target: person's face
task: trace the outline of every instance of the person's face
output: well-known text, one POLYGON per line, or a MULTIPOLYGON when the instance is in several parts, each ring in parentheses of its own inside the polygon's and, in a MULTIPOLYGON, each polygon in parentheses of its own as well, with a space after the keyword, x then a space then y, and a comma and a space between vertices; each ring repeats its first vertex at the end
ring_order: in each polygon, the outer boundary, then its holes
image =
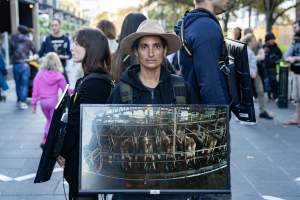
POLYGON ((231 2, 230 1, 232 0, 212 0, 213 5, 214 9, 214 13, 217 15, 221 14, 227 11, 227 10, 230 6, 231 2))
POLYGON ((136 56, 138 57, 140 65, 145 68, 150 69, 155 69, 160 68, 163 61, 166 55, 167 49, 163 47, 163 46, 162 42, 160 38, 156 36, 144 36, 140 41, 137 48, 136 52, 136 56))
POLYGON ((74 42, 71 48, 72 56, 73 61, 76 62, 82 62, 83 59, 86 53, 86 51, 84 47, 80 46, 77 42, 78 41, 74 41, 74 42))
POLYGON ((268 40, 267 43, 267 44, 272 45, 274 45, 276 43, 275 39, 270 39, 272 40, 268 40))
POLYGON ((300 28, 298 23, 295 23, 293 26, 294 33, 299 33, 300 32, 300 28))
POLYGON ((255 38, 253 37, 250 43, 249 42, 249 46, 251 49, 255 49, 257 45, 257 42, 255 38))
POLYGON ((51 30, 53 34, 58 34, 60 31, 60 25, 58 21, 54 20, 53 20, 50 25, 51 30))

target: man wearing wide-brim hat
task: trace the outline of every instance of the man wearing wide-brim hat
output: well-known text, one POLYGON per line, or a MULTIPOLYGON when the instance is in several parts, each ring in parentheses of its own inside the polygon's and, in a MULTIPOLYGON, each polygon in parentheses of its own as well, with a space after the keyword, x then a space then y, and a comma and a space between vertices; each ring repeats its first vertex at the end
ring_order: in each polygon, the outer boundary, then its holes
MULTIPOLYGON (((120 81, 114 89, 107 103, 120 104, 181 104, 192 103, 191 93, 185 83, 182 77, 170 74, 166 67, 162 65, 163 61, 168 54, 176 52, 181 46, 181 41, 175 34, 169 33, 165 33, 164 29, 156 22, 152 21, 146 20, 139 27, 136 33, 131 34, 122 41, 122 47, 125 52, 130 55, 136 55, 140 64, 131 66, 122 74, 120 81)), ((113 198, 115 200, 133 200, 158 199, 158 195, 140 194, 115 194, 113 198)), ((159 195, 159 199, 168 200, 184 200, 190 197, 188 194, 175 194, 173 195, 159 195)), ((158 166, 149 165, 150 170, 155 171, 158 166)), ((138 189, 136 188, 122 188, 125 189, 138 189)), ((126 180, 123 184, 126 185, 126 180)))
POLYGON ((162 64, 167 55, 175 52, 180 49, 182 44, 180 38, 174 34, 165 32, 161 25, 154 21, 146 20, 141 24, 136 32, 129 35, 121 41, 121 46, 125 53, 136 56, 140 64, 131 66, 122 75, 119 83, 113 91, 111 96, 108 101, 109 103, 130 104, 181 104, 190 103, 193 101, 189 91, 185 84, 183 78, 175 75, 171 75, 169 71, 162 64), (181 90, 179 96, 175 91, 181 90), (178 87, 174 91, 174 84, 178 87))

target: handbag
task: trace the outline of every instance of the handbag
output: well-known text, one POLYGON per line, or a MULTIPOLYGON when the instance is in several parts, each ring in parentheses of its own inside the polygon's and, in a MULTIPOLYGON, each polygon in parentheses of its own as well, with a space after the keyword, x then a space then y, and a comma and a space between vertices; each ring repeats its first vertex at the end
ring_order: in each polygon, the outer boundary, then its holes
POLYGON ((300 63, 294 63, 292 64, 291 65, 291 71, 292 71, 296 74, 300 75, 300 63))

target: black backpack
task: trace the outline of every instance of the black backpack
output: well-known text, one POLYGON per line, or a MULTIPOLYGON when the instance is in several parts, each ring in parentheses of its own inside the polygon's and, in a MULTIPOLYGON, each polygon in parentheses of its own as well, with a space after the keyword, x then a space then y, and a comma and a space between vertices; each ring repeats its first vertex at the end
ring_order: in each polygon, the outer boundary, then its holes
MULTIPOLYGON (((235 58, 231 58, 228 51, 226 42, 228 42, 228 38, 226 41, 223 38, 223 42, 221 54, 219 58, 219 67, 223 74, 226 80, 228 88, 228 92, 231 98, 230 109, 237 117, 240 121, 254 122, 256 121, 255 116, 252 95, 250 100, 248 97, 246 101, 243 99, 245 95, 238 89, 240 89, 244 92, 249 90, 249 88, 241 88, 243 89, 237 87, 237 78, 243 79, 245 83, 246 82, 251 79, 249 74, 238 74, 235 64, 235 58)), ((184 31, 184 17, 181 21, 181 25, 179 35, 183 44, 182 49, 184 54, 188 57, 192 57, 193 55, 192 48, 190 48, 185 38, 184 31)), ((209 14, 210 18, 219 23, 215 17, 211 15, 208 11, 204 10, 203 11, 209 14)), ((177 56, 180 59, 180 50, 177 56)), ((181 65, 179 62, 178 60, 179 65, 181 65)), ((182 69, 182 66, 179 67, 182 69)))

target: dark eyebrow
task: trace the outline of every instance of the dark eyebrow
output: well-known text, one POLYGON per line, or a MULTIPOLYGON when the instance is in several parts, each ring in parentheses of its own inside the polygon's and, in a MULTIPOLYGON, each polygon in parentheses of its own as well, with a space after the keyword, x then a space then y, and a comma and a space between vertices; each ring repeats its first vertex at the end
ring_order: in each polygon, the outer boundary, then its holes
MULTIPOLYGON (((151 45, 162 45, 162 43, 158 42, 154 43, 151 45)), ((152 44, 145 43, 141 43, 138 45, 147 45, 148 46, 152 44)))

